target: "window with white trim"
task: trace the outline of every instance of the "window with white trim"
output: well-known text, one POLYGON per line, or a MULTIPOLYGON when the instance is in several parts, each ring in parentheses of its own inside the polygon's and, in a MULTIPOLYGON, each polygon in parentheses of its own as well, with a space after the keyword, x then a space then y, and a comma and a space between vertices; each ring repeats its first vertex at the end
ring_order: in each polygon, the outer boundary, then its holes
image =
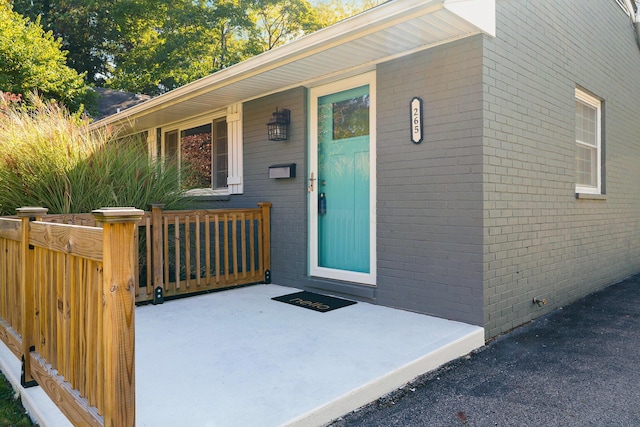
POLYGON ((576 193, 601 194, 601 188, 602 174, 601 167, 602 163, 601 106, 601 101, 593 96, 577 88, 575 94, 576 101, 575 124, 576 152, 576 193))
POLYGON ((190 172, 182 176, 181 187, 186 190, 203 189, 225 192, 227 187, 228 158, 227 160, 228 145, 226 120, 224 117, 193 126, 190 125, 164 132, 164 160, 177 162, 180 168, 190 172))
POLYGON ((195 120, 157 129, 157 150, 156 155, 167 161, 176 162, 180 168, 188 169, 190 173, 184 175, 180 186, 191 195, 242 194, 242 114, 241 104, 234 104, 228 108, 226 116, 221 115, 211 119, 195 120))

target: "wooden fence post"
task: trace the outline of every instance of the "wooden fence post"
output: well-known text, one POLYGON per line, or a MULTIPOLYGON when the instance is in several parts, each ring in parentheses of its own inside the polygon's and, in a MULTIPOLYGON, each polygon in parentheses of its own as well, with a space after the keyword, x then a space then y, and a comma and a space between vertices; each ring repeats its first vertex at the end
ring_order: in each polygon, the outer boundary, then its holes
POLYGON ((142 218, 144 211, 133 208, 103 208, 92 212, 97 222, 102 223, 103 229, 103 287, 102 291, 103 307, 103 357, 105 369, 104 376, 104 427, 131 427, 135 425, 135 365, 134 361, 135 329, 134 309, 135 305, 135 287, 134 266, 138 258, 137 249, 134 244, 134 234, 136 223, 142 218))
POLYGON ((163 274, 164 267, 163 260, 163 228, 162 214, 164 206, 163 204, 151 204, 151 211, 152 243, 152 256, 151 265, 153 278, 152 282, 153 288, 153 304, 158 304, 163 302, 164 279, 163 274))
POLYGON ((22 360, 21 384, 24 388, 38 385, 31 374, 30 352, 35 350, 36 338, 34 328, 36 323, 35 319, 36 315, 35 298, 35 271, 34 252, 32 248, 29 244, 29 221, 39 221, 48 212, 48 208, 36 207, 24 207, 16 209, 18 215, 22 221, 22 238, 21 245, 20 298, 22 323, 22 360))
POLYGON ((268 202, 261 202, 257 204, 262 210, 262 228, 263 236, 262 245, 263 263, 265 274, 265 283, 271 283, 270 258, 271 239, 270 238, 270 212, 272 203, 268 202))

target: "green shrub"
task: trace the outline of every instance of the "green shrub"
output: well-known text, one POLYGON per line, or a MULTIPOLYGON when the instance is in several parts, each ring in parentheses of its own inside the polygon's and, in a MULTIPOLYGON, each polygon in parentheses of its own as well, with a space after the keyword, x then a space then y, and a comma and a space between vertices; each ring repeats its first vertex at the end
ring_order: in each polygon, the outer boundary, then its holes
POLYGON ((116 132, 111 132, 106 129, 98 132, 89 132, 87 123, 57 104, 31 100, 29 109, 5 101, 0 93, 0 214, 12 215, 19 206, 41 206, 49 208, 49 213, 86 213, 101 207, 112 206, 131 206, 147 210, 150 203, 164 203, 168 209, 179 208, 182 203, 186 203, 179 189, 180 175, 177 167, 149 159, 145 144, 135 137, 119 138, 116 132))

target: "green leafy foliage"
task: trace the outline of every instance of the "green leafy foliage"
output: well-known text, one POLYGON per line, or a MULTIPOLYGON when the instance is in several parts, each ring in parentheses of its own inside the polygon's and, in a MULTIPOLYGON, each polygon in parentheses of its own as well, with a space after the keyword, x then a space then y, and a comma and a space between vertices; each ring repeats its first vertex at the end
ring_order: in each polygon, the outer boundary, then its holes
POLYGON ((89 83, 101 83, 104 79, 104 73, 108 58, 104 56, 114 42, 119 36, 115 23, 115 14, 126 13, 126 8, 121 11, 121 0, 107 2, 94 0, 73 0, 51 1, 13 0, 14 10, 33 21, 39 20, 45 30, 50 31, 56 39, 60 39, 62 48, 68 51, 67 59, 70 66, 84 75, 89 83))
POLYGON ((374 7, 384 2, 384 0, 317 0, 315 6, 315 11, 318 17, 318 21, 321 26, 325 27, 355 15, 363 11, 374 7))
POLYGON ((163 203, 169 208, 177 208, 184 202, 179 187, 181 177, 177 167, 149 159, 146 152, 146 142, 140 142, 139 136, 118 140, 116 132, 88 133, 87 124, 55 103, 39 101, 31 96, 34 107, 30 111, 2 101, 4 97, 0 97, 0 152, 0 214, 14 214, 16 208, 24 206, 41 206, 49 208, 49 213, 85 213, 104 206, 132 206, 146 210, 151 203, 163 203))
POLYGON ((144 0, 128 8, 129 14, 121 14, 118 23, 121 35, 121 42, 111 54, 115 66, 109 70, 110 78, 107 83, 110 87, 153 95, 160 94, 183 85, 240 61, 255 53, 249 50, 247 41, 241 37, 244 28, 251 25, 246 13, 244 1, 232 0, 221 0, 214 3, 188 0, 144 0))
POLYGON ((254 0, 249 10, 249 15, 254 25, 253 26, 250 39, 258 46, 258 51, 267 51, 307 34, 311 33, 320 29, 321 25, 314 9, 307 0, 254 0))
POLYGON ((24 427, 33 426, 33 424, 29 417, 26 413, 16 393, 4 376, 0 375, 0 426, 24 427))
POLYGON ((24 95, 33 91, 38 91, 44 97, 60 101, 73 111, 80 111, 88 104, 92 104, 94 97, 93 93, 75 69, 66 66, 66 53, 61 50, 61 41, 54 38, 51 32, 45 32, 40 25, 40 21, 31 22, 13 11, 6 0, 0 0, 0 69, 0 91, 24 95))
POLYGON ((15 10, 34 20, 40 19, 45 29, 52 31, 53 36, 61 38, 62 47, 68 50, 69 64, 84 75, 88 82, 130 92, 158 95, 205 76, 343 19, 381 2, 381 0, 215 0, 117 0, 106 2, 94 0, 13 0, 15 10))

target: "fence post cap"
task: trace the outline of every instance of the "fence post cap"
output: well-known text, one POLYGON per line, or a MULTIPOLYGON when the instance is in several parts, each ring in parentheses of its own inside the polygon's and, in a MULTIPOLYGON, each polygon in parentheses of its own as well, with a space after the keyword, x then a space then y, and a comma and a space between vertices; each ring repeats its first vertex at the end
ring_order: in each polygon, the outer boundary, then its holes
POLYGON ((22 207, 16 209, 18 217, 22 217, 39 216, 46 215, 48 211, 48 208, 38 207, 22 207))
POLYGON ((91 211, 97 222, 115 223, 132 222, 138 222, 144 214, 144 211, 133 207, 103 207, 103 208, 91 211))

